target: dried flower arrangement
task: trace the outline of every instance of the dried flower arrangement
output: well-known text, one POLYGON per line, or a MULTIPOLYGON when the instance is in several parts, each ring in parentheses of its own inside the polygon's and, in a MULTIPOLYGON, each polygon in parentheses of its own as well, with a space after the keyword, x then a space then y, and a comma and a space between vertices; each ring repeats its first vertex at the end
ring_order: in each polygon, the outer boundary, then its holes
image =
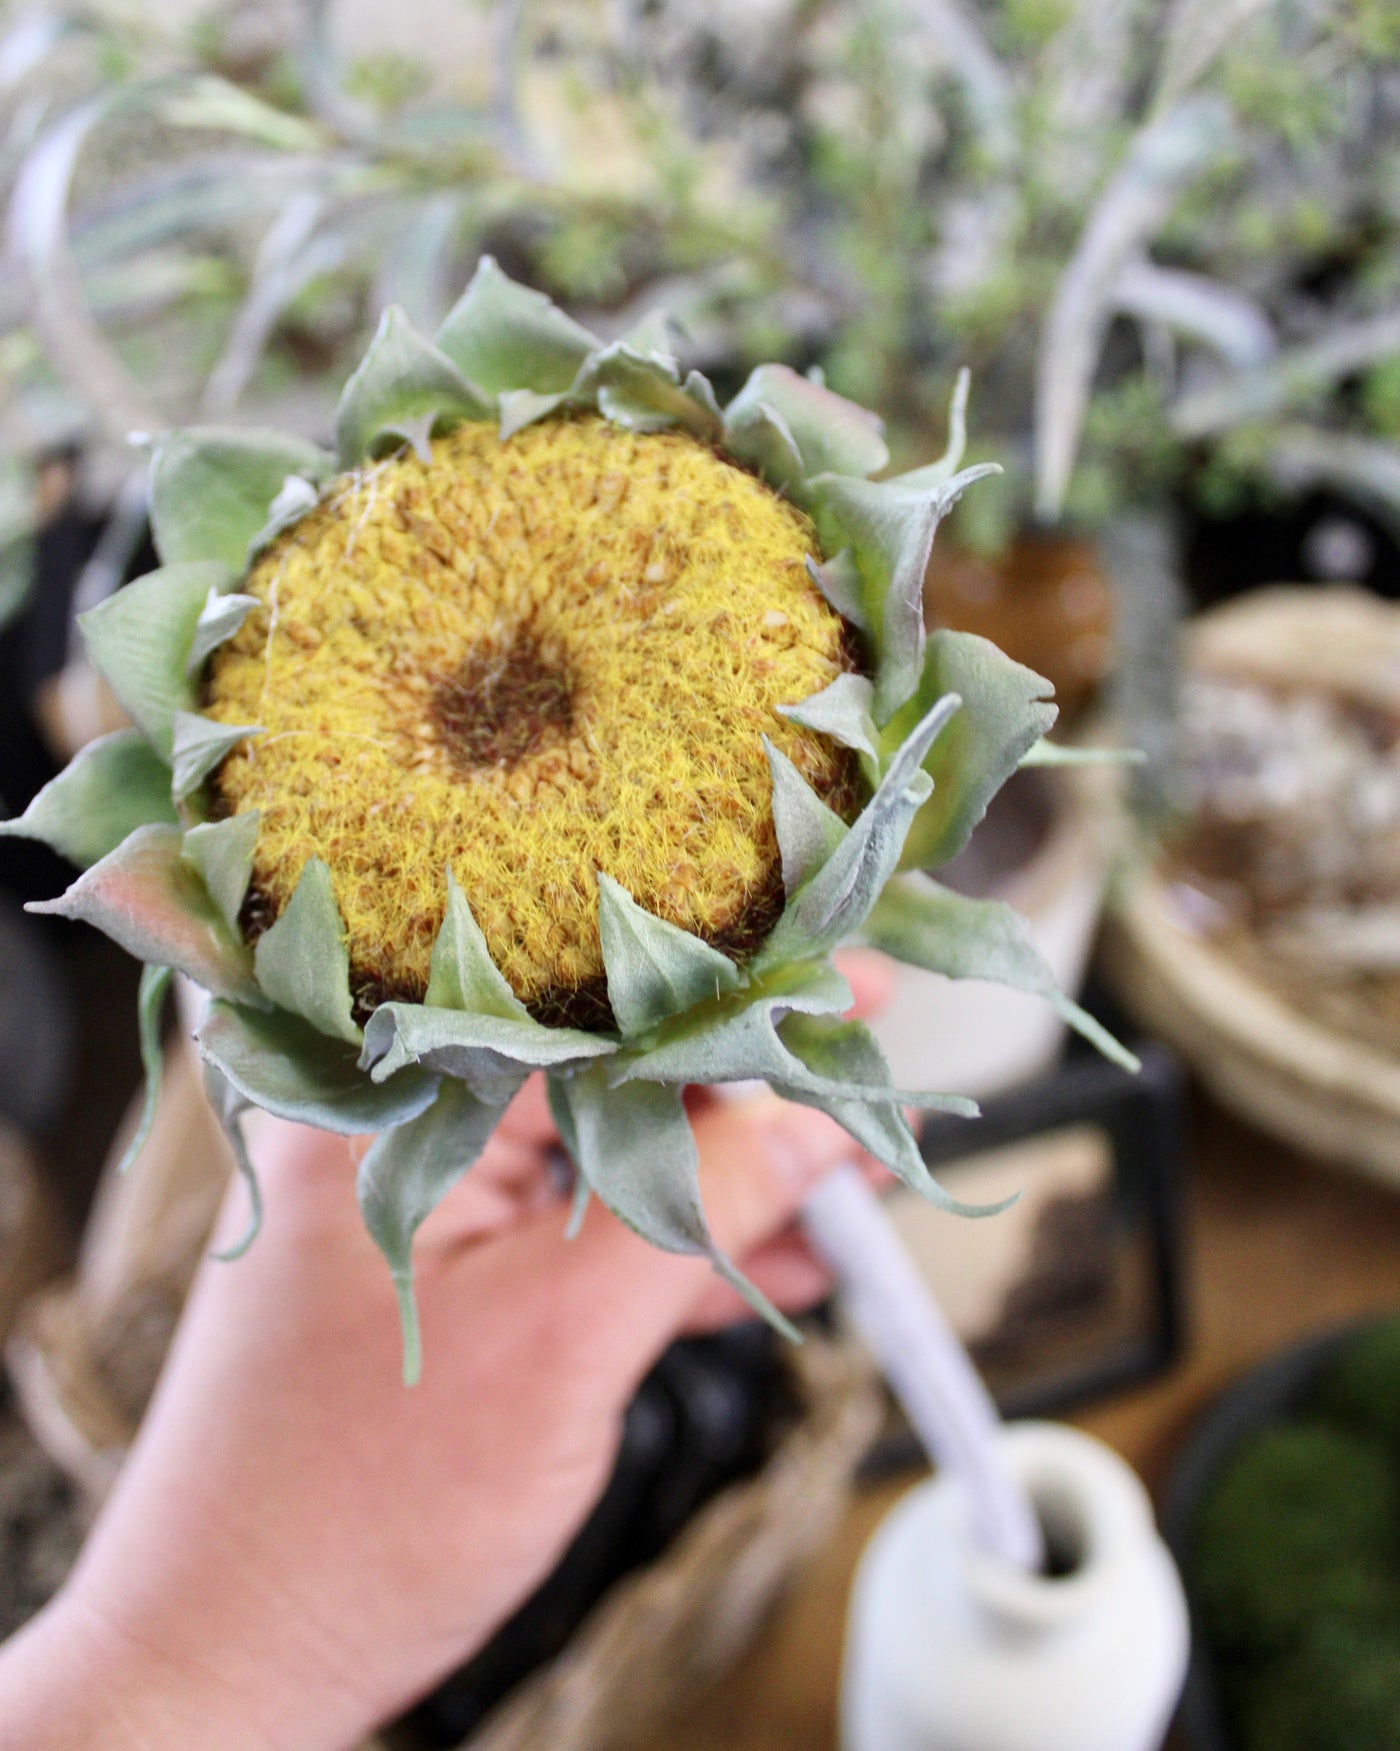
POLYGON ((161 997, 179 970, 213 995, 198 1041, 255 1201, 238 1115, 251 1105, 339 1133, 379 1132, 359 1171, 360 1203, 399 1286, 410 1378, 419 1366, 410 1254, 415 1228, 478 1154, 525 1076, 544 1070, 582 1205, 592 1194, 658 1246, 705 1255, 775 1322, 778 1316, 715 1249, 701 1212, 683 1086, 754 1079, 829 1113, 908 1184, 953 1209, 922 1161, 904 1105, 972 1110, 954 1095, 898 1091, 829 954, 854 939, 950 976, 993 978, 1049 996, 1076 1027, 1122 1061, 1128 1056, 1058 991, 1014 912, 944 890, 926 873, 958 852, 1001 782, 1043 748, 1055 714, 1046 682, 977 637, 923 629, 921 584, 938 521, 986 467, 961 470, 961 412, 940 463, 875 482, 889 455, 875 416, 781 366, 761 366, 724 409, 700 373, 682 374, 660 322, 609 346, 486 258, 431 342, 392 308, 340 401, 335 454, 273 432, 211 428, 171 432, 155 444, 150 506, 161 566, 85 616, 87 645, 135 725, 92 744, 4 830, 43 839, 87 870, 49 910, 97 925, 145 962, 140 1018, 154 1110, 161 997))

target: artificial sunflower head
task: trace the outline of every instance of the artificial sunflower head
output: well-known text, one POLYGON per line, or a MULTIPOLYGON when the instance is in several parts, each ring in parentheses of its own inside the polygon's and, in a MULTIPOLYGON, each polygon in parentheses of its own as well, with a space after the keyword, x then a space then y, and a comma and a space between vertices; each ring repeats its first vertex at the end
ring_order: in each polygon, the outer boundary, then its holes
POLYGON ((1085 1032, 1095 1026, 1059 994, 1014 913, 951 893, 925 874, 958 852, 996 790, 1054 722, 1049 685, 978 637, 923 630, 922 583, 937 522, 983 467, 960 471, 961 404, 941 463, 878 482, 888 457, 875 416, 782 366, 761 366, 725 409, 700 373, 682 374, 660 322, 608 346, 486 259, 431 343, 391 309, 341 399, 334 454, 273 432, 209 429, 170 433, 155 446, 150 509, 161 566, 84 617, 88 646, 134 726, 91 744, 6 830, 43 838, 86 870, 51 910, 96 924, 146 962, 139 1015, 153 1112, 161 999, 175 970, 212 994, 198 1043, 257 1205, 238 1118, 250 1105, 337 1132, 379 1132, 359 1171, 360 1203, 398 1283, 410 1378, 419 1365, 409 1257, 415 1228, 478 1154, 525 1076, 542 1069, 578 1184, 660 1247, 707 1253, 768 1317, 776 1316, 713 1247, 700 1206, 683 1086, 755 1079, 832 1115, 908 1184, 944 1203, 903 1114, 907 1103, 970 1110, 954 1096, 898 1091, 829 954, 854 939, 951 976, 994 977, 1051 996, 1085 1032))

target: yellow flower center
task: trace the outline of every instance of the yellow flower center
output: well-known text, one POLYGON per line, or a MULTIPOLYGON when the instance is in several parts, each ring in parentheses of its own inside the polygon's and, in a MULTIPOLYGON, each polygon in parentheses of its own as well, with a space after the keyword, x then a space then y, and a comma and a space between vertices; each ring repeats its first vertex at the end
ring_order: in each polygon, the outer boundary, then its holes
POLYGON ((261 604, 211 662, 204 707, 213 719, 265 728, 226 759, 215 780, 222 810, 261 810, 248 921, 256 929, 281 912, 311 854, 328 863, 348 936, 356 995, 362 1007, 391 996, 422 997, 451 867, 509 984, 547 1019, 596 1020, 604 1014, 595 871, 604 869, 649 910, 738 955, 760 942, 782 906, 765 733, 843 813, 856 805, 856 771, 846 751, 777 715, 850 668, 842 623, 807 578, 804 560, 819 551, 809 522, 752 476, 686 435, 632 434, 594 418, 538 423, 503 443, 488 426, 468 423, 434 445, 429 464, 409 454, 341 476, 316 508, 259 559, 244 587, 261 604))

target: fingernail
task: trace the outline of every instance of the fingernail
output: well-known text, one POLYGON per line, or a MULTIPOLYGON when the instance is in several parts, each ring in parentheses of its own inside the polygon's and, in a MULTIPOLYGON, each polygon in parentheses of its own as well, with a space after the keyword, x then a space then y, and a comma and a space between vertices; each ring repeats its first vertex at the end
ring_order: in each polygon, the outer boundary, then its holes
POLYGON ((841 1161, 856 1154, 856 1147, 842 1129, 826 1115, 806 1108, 785 1105, 764 1121, 763 1142, 766 1155, 775 1175, 797 1193, 804 1194, 815 1186, 841 1161))

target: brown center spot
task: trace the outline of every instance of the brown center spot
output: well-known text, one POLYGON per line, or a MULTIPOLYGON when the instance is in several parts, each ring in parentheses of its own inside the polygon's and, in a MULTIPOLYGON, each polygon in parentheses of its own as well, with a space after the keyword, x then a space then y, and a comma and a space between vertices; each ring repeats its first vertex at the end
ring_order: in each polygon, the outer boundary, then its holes
POLYGON ((455 672, 438 682, 432 693, 431 716, 441 744, 454 764, 465 773, 487 767, 512 767, 547 745, 564 740, 573 729, 575 681, 565 661, 546 653, 537 638, 528 630, 517 630, 508 642, 474 645, 455 672))

